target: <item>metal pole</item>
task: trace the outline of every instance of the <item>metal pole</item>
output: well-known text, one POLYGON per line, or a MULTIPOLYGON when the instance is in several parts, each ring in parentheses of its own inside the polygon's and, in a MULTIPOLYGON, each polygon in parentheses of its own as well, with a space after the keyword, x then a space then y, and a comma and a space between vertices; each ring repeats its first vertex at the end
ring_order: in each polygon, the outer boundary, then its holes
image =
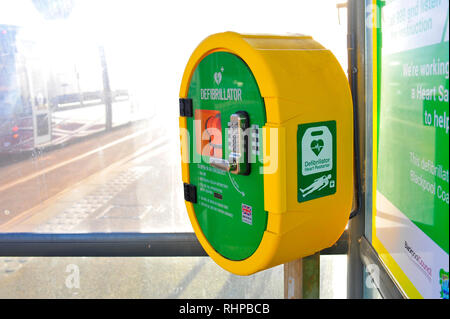
POLYGON ((0 256, 11 257, 20 257, 24 256, 37 257, 133 257, 141 256, 144 257, 167 257, 198 256, 207 256, 197 239, 194 233, 98 233, 64 234, 15 233, 0 233, 0 256))
MULTIPOLYGON (((128 257, 141 256, 145 257, 160 256, 172 257, 187 256, 207 256, 197 239, 195 233, 72 233, 55 233, 51 234, 35 233, 0 233, 0 256, 10 257, 17 256, 52 257, 77 257, 88 256, 111 257, 128 257)), ((321 255, 342 255, 347 253, 347 234, 345 231, 336 244, 322 251, 321 255)))
POLYGON ((107 64, 104 50, 104 46, 99 46, 99 50, 101 62, 102 70, 103 85, 105 109, 105 128, 108 132, 112 127, 112 94, 110 84, 107 64))
POLYGON ((316 254, 292 261, 284 264, 284 295, 285 299, 320 299, 320 252, 316 253, 316 254))
MULTIPOLYGON (((364 168, 365 156, 365 125, 360 124, 365 122, 365 14, 365 2, 360 0, 349 0, 348 5, 348 48, 349 68, 348 72, 350 87, 351 85, 354 106, 355 128, 356 157, 355 169, 359 170, 361 179, 356 181, 356 187, 364 185, 364 180, 365 172, 364 168)), ((363 286, 364 268, 359 253, 359 244, 358 240, 364 235, 365 219, 365 213, 364 204, 360 199, 364 197, 364 190, 360 187, 358 212, 349 222, 349 240, 347 286, 348 299, 358 299, 363 298, 363 286)))

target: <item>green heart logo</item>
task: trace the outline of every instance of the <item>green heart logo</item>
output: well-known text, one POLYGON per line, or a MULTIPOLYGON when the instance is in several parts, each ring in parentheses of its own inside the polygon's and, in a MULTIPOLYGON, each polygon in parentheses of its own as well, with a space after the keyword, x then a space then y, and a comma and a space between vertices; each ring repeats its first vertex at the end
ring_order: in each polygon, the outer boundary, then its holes
POLYGON ((314 140, 312 141, 310 146, 312 151, 314 152, 316 156, 318 156, 322 150, 324 146, 324 141, 321 139, 317 139, 319 140, 314 140))
POLYGON ((222 73, 220 72, 215 72, 214 75, 214 79, 217 85, 219 85, 221 83, 222 77, 222 73))

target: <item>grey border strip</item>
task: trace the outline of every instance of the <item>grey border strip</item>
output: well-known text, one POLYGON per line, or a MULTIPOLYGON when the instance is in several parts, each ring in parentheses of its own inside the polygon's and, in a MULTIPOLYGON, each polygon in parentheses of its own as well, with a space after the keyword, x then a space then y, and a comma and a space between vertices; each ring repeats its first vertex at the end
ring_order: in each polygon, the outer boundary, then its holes
POLYGON ((364 265, 369 269, 371 265, 375 265, 378 272, 379 278, 373 281, 382 297, 386 299, 407 299, 406 296, 390 274, 374 249, 367 239, 364 236, 359 239, 360 249, 360 253, 361 259, 364 265))

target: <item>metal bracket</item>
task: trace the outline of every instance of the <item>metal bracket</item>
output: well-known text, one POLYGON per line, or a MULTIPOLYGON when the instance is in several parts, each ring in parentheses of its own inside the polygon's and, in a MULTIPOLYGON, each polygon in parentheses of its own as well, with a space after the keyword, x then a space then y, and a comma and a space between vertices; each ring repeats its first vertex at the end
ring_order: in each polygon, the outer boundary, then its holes
POLYGON ((193 115, 193 108, 192 99, 188 98, 180 98, 179 101, 180 112, 180 116, 187 117, 192 117, 193 115))
POLYGON ((184 183, 184 199, 189 202, 191 202, 195 204, 197 203, 197 195, 196 186, 191 184, 184 183))
POLYGON ((383 298, 388 299, 407 299, 406 295, 403 292, 391 275, 384 264, 372 246, 363 235, 359 240, 360 257, 362 262, 371 276, 370 271, 371 268, 375 267, 376 271, 376 278, 373 279, 373 283, 383 298))

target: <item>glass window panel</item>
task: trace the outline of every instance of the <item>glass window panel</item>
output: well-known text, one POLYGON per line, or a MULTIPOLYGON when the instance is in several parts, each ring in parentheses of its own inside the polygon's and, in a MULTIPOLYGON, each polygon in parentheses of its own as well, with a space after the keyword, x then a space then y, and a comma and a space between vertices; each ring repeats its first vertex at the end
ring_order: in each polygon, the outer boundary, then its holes
POLYGON ((0 298, 209 298, 213 299, 220 298, 283 298, 283 265, 259 273, 252 276, 243 277, 234 275, 220 268, 210 258, 200 257, 176 257, 105 258, 101 257, 89 258, 80 257, 74 258, 11 258, 0 257, 0 298))
MULTIPOLYGON (((0 298, 209 298, 215 299, 220 298, 266 298, 273 299, 284 298, 283 275, 283 265, 249 276, 237 276, 229 273, 218 266, 208 257, 129 257, 125 258, 87 257, 0 257, 0 298)), ((339 299, 346 298, 346 256, 321 256, 320 278, 320 299, 339 299)))
POLYGON ((310 1, 247 1, 231 1, 225 7, 219 3, 175 1, 152 3, 145 1, 106 1, 54 0, 50 6, 45 6, 46 1, 7 0, 0 13, 1 60, 0 79, 0 232, 134 232, 193 231, 184 208, 181 179, 178 122, 178 92, 185 65, 194 48, 209 34, 229 30, 252 33, 299 33, 311 34, 324 45, 332 50, 346 69, 346 25, 340 22, 334 0, 325 5, 310 1))
MULTIPOLYGON (((55 0, 60 6, 41 6, 46 1, 4 0, 0 12, 0 232, 75 233, 104 232, 192 232, 184 204, 181 177, 178 120, 178 91, 185 66, 192 51, 209 34, 230 30, 245 33, 302 33, 311 35, 335 54, 346 71, 347 67, 345 12, 341 12, 340 24, 335 1, 230 1, 226 4, 208 1, 111 1, 55 0)), ((224 271, 207 258, 45 258, 0 257, 0 298, 73 298, 117 297, 168 298, 283 298, 282 265, 246 278, 235 276, 224 271), (71 287, 70 275, 75 273, 80 269, 80 288, 71 287)), ((345 296, 345 286, 342 282, 346 270, 340 258, 322 257, 321 273, 322 283, 334 288, 321 287, 321 297, 332 298, 345 296), (336 271, 330 264, 340 264, 336 271)))

